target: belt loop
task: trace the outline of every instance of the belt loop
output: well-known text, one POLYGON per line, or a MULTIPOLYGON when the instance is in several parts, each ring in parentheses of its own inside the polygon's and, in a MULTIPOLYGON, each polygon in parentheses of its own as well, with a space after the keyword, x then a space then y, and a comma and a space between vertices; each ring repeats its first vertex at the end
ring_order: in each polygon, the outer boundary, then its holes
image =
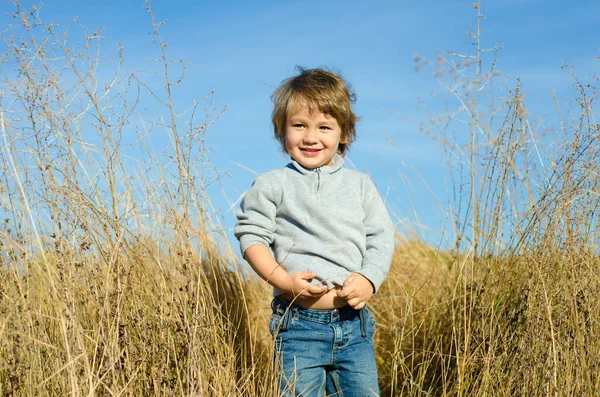
POLYGON ((284 308, 284 312, 282 320, 282 322, 280 330, 284 331, 288 329, 290 325, 293 315, 293 308, 290 306, 288 306, 284 308))
POLYGON ((365 312, 366 306, 363 307, 363 308, 359 310, 359 317, 360 321, 361 335, 362 337, 366 337, 367 336, 366 327, 366 323, 365 312))
POLYGON ((281 315, 281 319, 278 325, 278 331, 286 331, 289 327, 290 322, 292 317, 292 309, 291 305, 286 305, 282 303, 280 299, 276 297, 271 304, 272 310, 274 314, 281 315), (283 313, 280 312, 283 311, 283 313))

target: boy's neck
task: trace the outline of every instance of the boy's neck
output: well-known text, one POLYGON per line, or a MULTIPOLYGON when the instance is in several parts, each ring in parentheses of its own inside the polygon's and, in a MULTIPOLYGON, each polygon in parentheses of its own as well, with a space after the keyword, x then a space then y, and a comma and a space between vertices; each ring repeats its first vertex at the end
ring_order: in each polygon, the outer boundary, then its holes
POLYGON ((333 173, 334 172, 341 168, 344 162, 343 158, 340 154, 336 154, 327 165, 322 166, 314 168, 307 168, 303 166, 292 157, 291 158, 292 162, 297 169, 303 173, 309 173, 314 171, 319 172, 333 173))

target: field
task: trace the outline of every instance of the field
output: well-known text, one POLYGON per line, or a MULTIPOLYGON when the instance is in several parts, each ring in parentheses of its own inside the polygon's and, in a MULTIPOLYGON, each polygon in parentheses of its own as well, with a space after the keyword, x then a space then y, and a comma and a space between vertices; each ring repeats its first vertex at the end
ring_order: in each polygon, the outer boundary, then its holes
MULTIPOLYGON (((15 69, 15 75, 1 84, 0 263, 0 396, 35 395, 121 395, 268 396, 276 394, 268 323, 270 288, 234 259, 206 190, 218 180, 204 138, 222 114, 210 94, 181 113, 173 105, 182 65, 170 61, 150 7, 158 56, 153 66, 164 81, 149 85, 138 73, 119 70, 123 54, 116 58, 114 78, 97 78, 101 35, 85 31, 81 46, 70 48, 57 28, 42 21, 35 10, 23 10, 15 3, 18 27, 28 39, 4 33, 1 62, 15 69), (152 150, 149 137, 155 130, 168 135, 172 144, 162 152, 152 150), (159 117, 135 118, 149 100, 162 109, 159 117), (135 150, 126 141, 135 135, 135 150)), ((434 62, 418 59, 419 67, 435 67, 450 104, 432 116, 422 130, 440 142, 447 157, 455 194, 449 208, 454 238, 450 246, 436 247, 399 233, 390 276, 370 304, 377 321, 376 346, 382 393, 386 396, 600 396, 600 260, 598 222, 600 210, 600 126, 595 122, 598 78, 581 81, 573 72, 573 97, 568 109, 558 107, 551 140, 533 137, 524 97, 517 84, 502 99, 479 87, 499 76, 478 45, 470 56, 441 56, 434 62)), ((479 38, 479 17, 474 37, 479 38)))

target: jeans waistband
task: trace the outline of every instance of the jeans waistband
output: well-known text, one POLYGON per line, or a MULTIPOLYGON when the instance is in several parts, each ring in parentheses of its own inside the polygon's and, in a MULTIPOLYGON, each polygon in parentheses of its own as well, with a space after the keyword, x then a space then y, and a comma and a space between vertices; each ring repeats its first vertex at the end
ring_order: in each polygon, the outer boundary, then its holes
POLYGON ((295 304, 292 304, 280 297, 275 297, 272 302, 271 305, 273 313, 282 316, 290 315, 293 317, 301 318, 306 320, 324 323, 332 323, 341 321, 350 320, 360 315, 360 310, 355 310, 349 305, 339 308, 321 310, 311 309, 307 309, 295 304))

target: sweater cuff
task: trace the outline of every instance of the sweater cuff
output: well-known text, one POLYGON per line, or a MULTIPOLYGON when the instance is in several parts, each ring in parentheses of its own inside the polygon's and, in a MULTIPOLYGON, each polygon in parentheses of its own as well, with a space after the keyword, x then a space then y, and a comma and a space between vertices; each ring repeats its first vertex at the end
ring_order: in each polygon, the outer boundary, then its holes
POLYGON ((369 280, 373 284, 374 288, 374 293, 376 293, 385 279, 386 275, 378 266, 374 265, 366 265, 356 272, 357 273, 361 274, 369 280))
POLYGON ((240 236, 239 240, 240 242, 240 248, 242 256, 244 258, 245 250, 254 245, 261 245, 265 246, 269 249, 269 244, 267 240, 255 235, 247 234, 246 235, 240 236))

